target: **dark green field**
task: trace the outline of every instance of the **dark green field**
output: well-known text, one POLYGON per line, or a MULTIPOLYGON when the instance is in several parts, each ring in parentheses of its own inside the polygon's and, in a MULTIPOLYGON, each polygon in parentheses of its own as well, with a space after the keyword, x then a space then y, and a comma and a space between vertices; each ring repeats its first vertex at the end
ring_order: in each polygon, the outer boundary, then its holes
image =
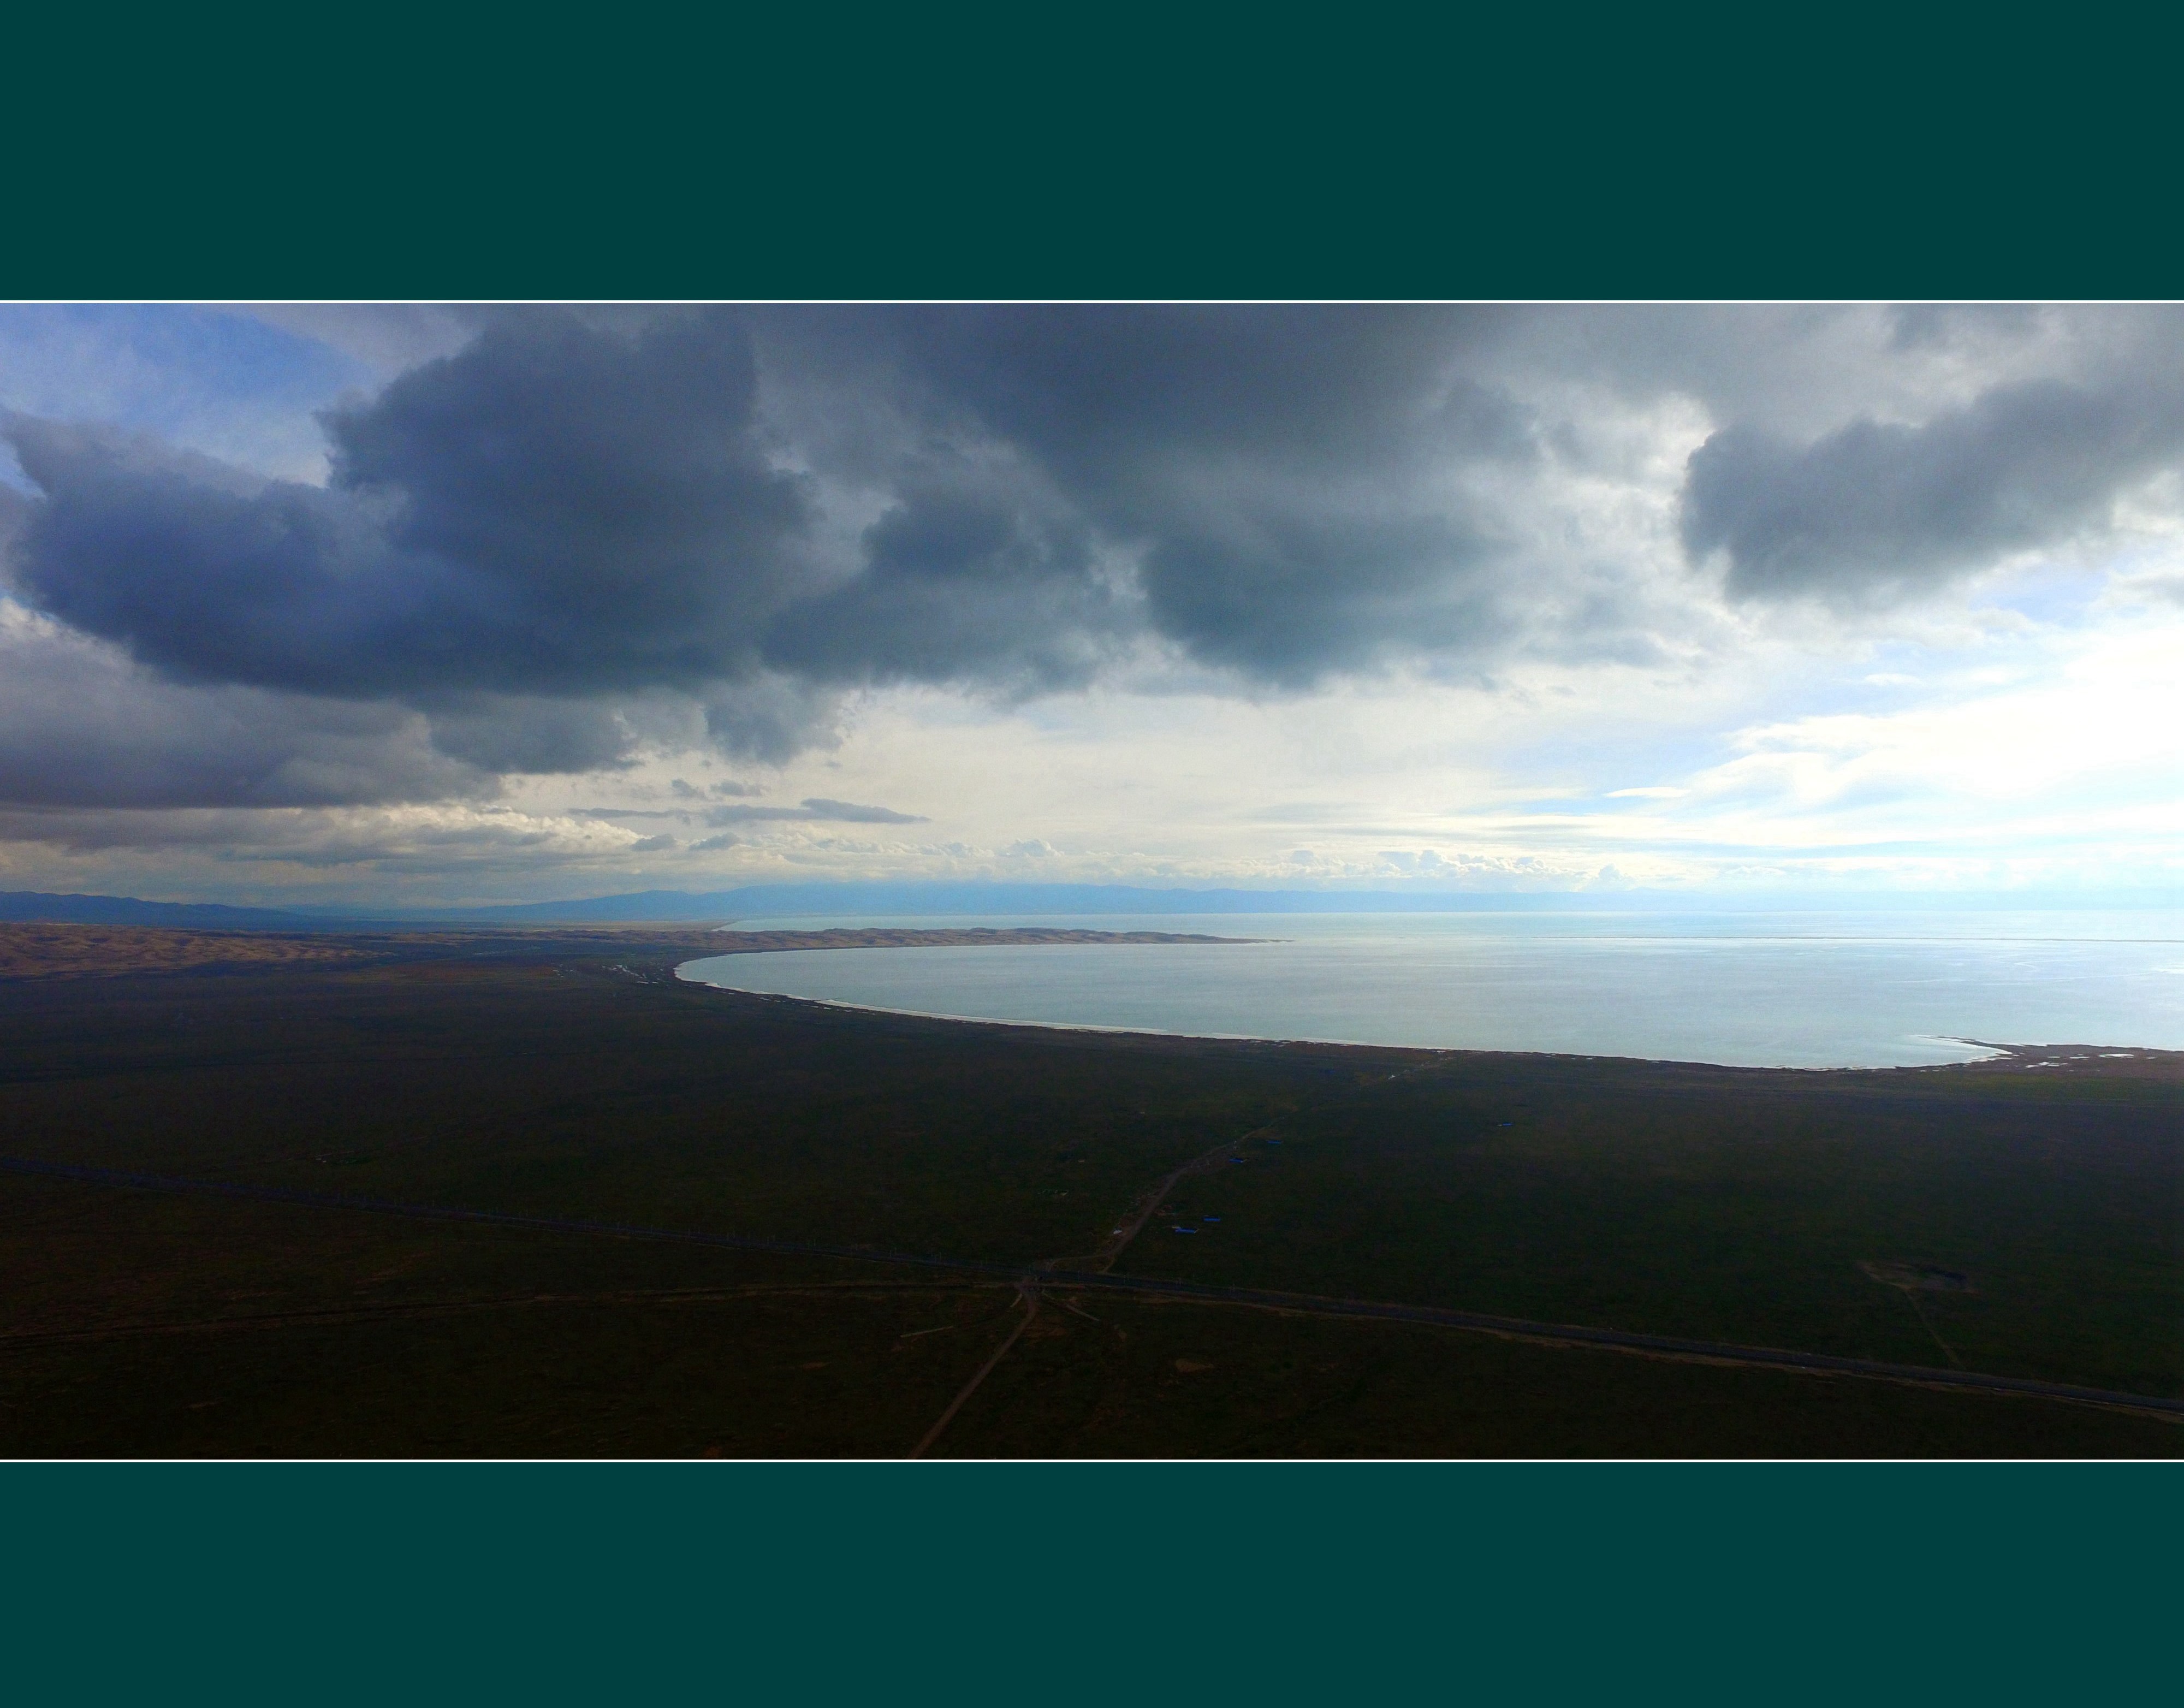
MULTIPOLYGON (((0 1451, 20 1454, 903 1454, 1026 1317, 1014 1281, 1039 1264, 1089 1266, 1127 1209, 1178 1165, 1212 1152, 1114 1262, 1114 1273, 1411 1303, 2056 1381, 2165 1398, 2184 1396, 2184 1091, 2175 1059, 2148 1056, 1867 1074, 1763 1072, 1599 1060, 1141 1039, 892 1019, 677 985, 667 969, 719 946, 695 933, 343 939, 359 957, 0 980, 0 1156, 244 1186, 986 1261, 993 1275, 0 1174, 0 1451)), ((1464 1331, 1049 1286, 1028 1328, 932 1448, 936 1454, 2176 1454, 2184 1422, 2141 1410, 1549 1343, 1464 1331)))

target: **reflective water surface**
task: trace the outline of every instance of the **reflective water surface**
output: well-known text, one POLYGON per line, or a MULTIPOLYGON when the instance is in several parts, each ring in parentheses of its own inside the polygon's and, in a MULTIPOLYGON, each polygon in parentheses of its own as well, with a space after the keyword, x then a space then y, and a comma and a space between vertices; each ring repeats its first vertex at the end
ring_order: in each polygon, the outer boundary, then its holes
POLYGON ((684 977, 727 987, 920 1014, 1166 1033, 1557 1052, 1810 1068, 1936 1063, 1985 1054, 1968 1040, 2184 1048, 2184 913, 2070 912, 1708 914, 1502 913, 743 920, 744 929, 877 924, 940 927, 1031 924, 1268 939, 1245 944, 1044 946, 835 950, 725 957, 687 963, 684 977))

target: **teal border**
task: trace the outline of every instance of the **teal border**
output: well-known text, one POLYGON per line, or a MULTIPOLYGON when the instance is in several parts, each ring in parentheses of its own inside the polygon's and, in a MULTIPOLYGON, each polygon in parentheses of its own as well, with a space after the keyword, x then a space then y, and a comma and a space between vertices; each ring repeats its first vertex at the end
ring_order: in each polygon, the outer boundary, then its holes
POLYGON ((2174 201, 2173 73, 2184 28, 2176 17, 2089 12, 2026 28, 1970 8, 1359 8, 1316 14, 1120 4, 1057 8, 830 7, 571 15, 393 4, 369 12, 173 11, 139 15, 53 8, 10 24, 8 240, 0 296, 120 298, 2132 298, 2184 294, 2174 201))
POLYGON ((1814 1701, 2111 1700, 2173 1678, 2174 1539, 2184 1508, 2178 1471, 2126 1466, 654 1465, 438 1466, 16 1466, 0 1472, 8 1518, 3 1616, 18 1700, 865 1700, 932 1696, 956 1702, 1301 1700, 1814 1701))

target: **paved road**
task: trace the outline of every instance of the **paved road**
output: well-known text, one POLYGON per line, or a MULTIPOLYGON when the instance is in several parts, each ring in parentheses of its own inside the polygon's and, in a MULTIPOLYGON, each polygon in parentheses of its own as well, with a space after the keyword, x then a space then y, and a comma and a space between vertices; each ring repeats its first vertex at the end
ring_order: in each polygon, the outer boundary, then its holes
POLYGON ((687 1231, 400 1203, 275 1187, 149 1175, 0 1156, 0 1170, 94 1184, 579 1233, 922 1268, 1005 1278, 1032 1290, 1066 1288, 1173 1298, 1318 1316, 1411 1322, 1486 1333, 1543 1344, 1605 1348, 1674 1359, 1848 1376, 1922 1386, 2019 1395, 2184 1418, 2184 1400, 1953 1369, 1903 1365, 1782 1348, 1759 1348, 1576 1325, 1560 1325, 1425 1306, 1059 1269, 751 1238, 687 1231))

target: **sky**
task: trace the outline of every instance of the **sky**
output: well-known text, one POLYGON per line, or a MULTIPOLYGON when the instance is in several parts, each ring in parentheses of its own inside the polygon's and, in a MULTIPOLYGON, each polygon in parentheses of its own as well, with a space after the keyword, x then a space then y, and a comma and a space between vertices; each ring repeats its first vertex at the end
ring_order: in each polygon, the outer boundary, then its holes
POLYGON ((1685 896, 2174 897, 2184 866, 2184 312, 2170 306, 1904 305, 149 306, 0 305, 0 887, 273 904, 450 905, 848 878, 1685 896))

